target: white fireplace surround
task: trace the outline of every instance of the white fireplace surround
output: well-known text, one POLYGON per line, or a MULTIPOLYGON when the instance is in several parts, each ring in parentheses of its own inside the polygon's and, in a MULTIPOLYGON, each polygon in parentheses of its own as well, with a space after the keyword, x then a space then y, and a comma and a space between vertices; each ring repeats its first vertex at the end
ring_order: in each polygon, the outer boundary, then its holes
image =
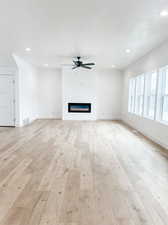
POLYGON ((68 68, 64 68, 66 69, 63 69, 63 80, 62 78, 63 84, 63 96, 62 94, 63 100, 63 111, 62 109, 63 115, 63 120, 96 120, 97 116, 96 115, 96 73, 94 70, 90 71, 82 69, 73 70, 68 68), (92 108, 91 113, 78 113, 80 112, 73 113, 69 113, 68 110, 68 103, 71 103, 91 103, 92 108))

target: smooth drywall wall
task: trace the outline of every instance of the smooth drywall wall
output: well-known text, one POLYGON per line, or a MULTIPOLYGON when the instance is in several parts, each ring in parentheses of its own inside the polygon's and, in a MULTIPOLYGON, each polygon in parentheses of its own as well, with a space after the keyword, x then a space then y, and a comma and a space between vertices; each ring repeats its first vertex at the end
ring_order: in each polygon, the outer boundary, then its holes
POLYGON ((88 120, 109 120, 120 119, 121 117, 122 84, 123 78, 122 74, 119 70, 113 69, 94 69, 90 71, 80 68, 74 71, 70 69, 64 69, 63 72, 63 119, 88 120), (68 113, 68 109, 67 106, 68 102, 77 102, 81 103, 83 102, 88 103, 92 103, 92 113, 85 114, 79 113, 68 113))
POLYGON ((159 122, 148 119, 138 116, 134 114, 128 113, 128 99, 129 83, 129 79, 134 76, 142 74, 142 73, 152 71, 158 69, 163 66, 168 65, 168 41, 167 41, 160 46, 149 53, 127 68, 124 73, 123 97, 122 118, 123 121, 130 125, 144 134, 159 144, 167 148, 168 148, 168 126, 159 122))
POLYGON ((122 92, 122 86, 123 78, 122 74, 119 70, 115 69, 106 69, 102 70, 98 70, 97 73, 97 88, 96 92, 97 100, 97 119, 107 120, 108 119, 110 120, 121 119, 121 112, 122 92))
POLYGON ((8 70, 17 70, 17 65, 14 58, 12 54, 8 52, 8 54, 5 50, 4 52, 1 48, 0 55, 0 69, 3 68, 1 69, 8 70))
POLYGON ((62 77, 61 70, 59 69, 55 69, 41 68, 39 69, 38 70, 38 117, 41 118, 50 118, 61 119, 62 117, 62 77))
POLYGON ((37 72, 36 68, 19 57, 15 55, 14 54, 14 58, 18 67, 18 89, 19 97, 18 95, 19 109, 19 125, 22 126, 30 123, 34 120, 37 119, 38 115, 37 107, 38 103, 37 98, 37 72))

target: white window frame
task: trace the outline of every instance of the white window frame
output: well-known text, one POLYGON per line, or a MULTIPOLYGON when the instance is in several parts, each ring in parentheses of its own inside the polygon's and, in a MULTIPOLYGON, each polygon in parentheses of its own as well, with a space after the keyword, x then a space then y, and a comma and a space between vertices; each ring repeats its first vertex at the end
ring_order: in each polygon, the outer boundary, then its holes
POLYGON ((156 114, 157 95, 157 85, 158 75, 157 70, 155 70, 153 71, 145 74, 145 80, 144 97, 144 111, 143 116, 146 118, 153 120, 155 120, 156 114), (154 114, 151 116, 149 115, 150 105, 151 98, 154 98, 154 114), (156 85, 154 90, 152 93, 152 75, 155 74, 156 76, 156 82, 155 86, 156 85))
POLYGON ((144 85, 145 87, 144 83, 145 79, 144 74, 137 76, 136 79, 135 97, 135 110, 134 110, 136 115, 142 116, 143 115, 144 107, 144 85), (141 105, 142 103, 142 107, 141 105), (140 110, 141 108, 141 112, 140 110))
MULTIPOLYGON (((168 65, 163 67, 141 75, 134 77, 130 78, 129 83, 129 91, 128 108, 128 112, 131 113, 138 115, 136 116, 141 116, 145 118, 153 120, 168 125, 168 119, 166 114, 166 120, 163 119, 164 99, 168 97, 168 85, 167 87, 168 83, 166 76, 168 76, 168 65), (152 75, 155 74, 156 76, 154 80, 156 87, 155 85, 152 92, 152 75), (143 92, 141 89, 140 84, 142 76, 143 76, 144 81, 143 88, 143 92), (150 105, 152 107, 153 114, 151 117, 149 114, 149 109, 150 105), (142 109, 140 112, 140 106, 142 103, 142 109), (153 99, 151 98, 154 97, 153 99)), ((165 112, 167 113, 167 107, 165 112)))
POLYGON ((159 69, 158 87, 157 102, 157 107, 156 120, 162 123, 167 124, 168 124, 168 120, 164 120, 163 117, 164 100, 165 97, 168 97, 168 93, 165 93, 166 85, 166 76, 168 76, 168 66, 166 66, 164 67, 159 69))
POLYGON ((134 77, 130 79, 129 82, 129 93, 128 108, 128 112, 130 113, 134 113, 135 107, 135 97, 136 83, 135 77, 134 77))

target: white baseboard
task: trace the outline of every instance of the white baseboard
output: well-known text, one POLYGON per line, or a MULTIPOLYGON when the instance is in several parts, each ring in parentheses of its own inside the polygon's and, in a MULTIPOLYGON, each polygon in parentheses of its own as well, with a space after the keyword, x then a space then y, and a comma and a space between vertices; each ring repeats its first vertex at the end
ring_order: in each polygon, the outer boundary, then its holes
POLYGON ((161 141, 155 137, 146 133, 144 130, 139 128, 140 127, 134 126, 130 123, 127 121, 121 119, 122 122, 123 120, 123 123, 127 124, 129 126, 133 129, 137 130, 138 131, 151 140, 155 143, 159 145, 165 149, 168 150, 168 144, 166 144, 161 141))
POLYGON ((121 118, 102 118, 104 119, 98 118, 97 121, 121 121, 121 118))
POLYGON ((24 127, 29 125, 36 121, 38 118, 34 118, 30 120, 29 121, 29 122, 25 124, 21 123, 16 123, 15 127, 24 127))
POLYGON ((62 120, 62 118, 54 117, 40 117, 36 119, 40 120, 62 120))

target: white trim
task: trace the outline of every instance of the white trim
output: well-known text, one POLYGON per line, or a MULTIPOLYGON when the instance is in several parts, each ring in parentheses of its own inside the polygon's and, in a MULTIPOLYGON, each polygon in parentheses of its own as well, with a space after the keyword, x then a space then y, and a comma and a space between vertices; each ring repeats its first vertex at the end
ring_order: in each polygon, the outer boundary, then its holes
POLYGON ((134 126, 130 123, 132 122, 125 121, 124 119, 120 120, 122 121, 133 129, 135 129, 151 140, 155 143, 158 144, 162 147, 166 149, 167 151, 168 149, 168 144, 166 144, 161 141, 153 136, 148 134, 138 127, 134 125, 134 126))
POLYGON ((154 113, 154 120, 157 120, 157 112, 158 100, 158 96, 159 82, 159 71, 157 68, 156 70, 157 77, 156 82, 156 87, 155 100, 154 113))
POLYGON ((15 101, 14 112, 14 118, 16 119, 15 122, 15 127, 19 127, 19 93, 18 95, 19 91, 18 76, 18 71, 15 67, 1 66, 0 67, 0 76, 12 76, 15 81, 14 90, 14 97, 15 101))
POLYGON ((4 74, 0 74, 0 78, 10 79, 10 82, 12 82, 11 90, 12 92, 12 96, 9 97, 11 97, 10 100, 11 104, 10 102, 11 106, 11 113, 12 119, 11 117, 12 123, 9 125, 5 125, 3 126, 8 126, 15 127, 16 123, 16 104, 15 106, 16 102, 15 87, 15 74, 11 74, 5 73, 6 74, 2 73, 4 74))

